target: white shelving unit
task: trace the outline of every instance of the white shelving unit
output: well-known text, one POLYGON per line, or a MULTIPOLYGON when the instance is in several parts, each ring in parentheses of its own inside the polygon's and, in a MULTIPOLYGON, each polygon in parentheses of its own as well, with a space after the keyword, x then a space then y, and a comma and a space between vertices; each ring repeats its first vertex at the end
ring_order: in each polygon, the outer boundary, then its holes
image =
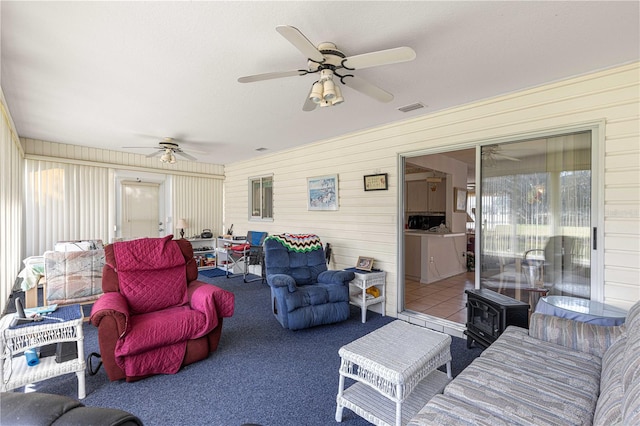
POLYGON ((385 315, 385 297, 386 274, 384 271, 373 271, 371 272, 354 270, 355 278, 349 283, 350 289, 350 303, 361 308, 362 323, 366 323, 366 314, 368 307, 377 304, 381 303, 381 315, 385 315), (380 290, 380 297, 373 297, 365 292, 367 289, 374 286, 380 290))
MULTIPOLYGON (((215 262, 217 262, 216 255, 215 238, 189 238, 188 241, 192 244, 194 252, 194 257, 197 261, 199 257, 206 257, 207 254, 212 254, 215 262)), ((198 266, 198 270, 212 269, 216 267, 215 263, 211 265, 198 266)))

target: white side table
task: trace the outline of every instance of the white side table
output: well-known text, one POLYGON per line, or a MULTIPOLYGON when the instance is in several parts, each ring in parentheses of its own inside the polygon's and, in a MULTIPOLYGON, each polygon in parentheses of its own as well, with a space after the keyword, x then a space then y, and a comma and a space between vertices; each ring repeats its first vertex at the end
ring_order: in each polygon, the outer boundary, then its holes
POLYGON ((354 272, 355 278, 349 283, 350 287, 350 303, 361 308, 362 323, 366 323, 366 313, 368 307, 376 304, 381 303, 381 315, 385 317, 385 295, 386 273, 383 271, 375 270, 370 272, 358 270, 355 268, 350 268, 345 271, 354 272), (375 298, 367 296, 366 289, 375 286, 380 290, 380 296, 375 298))
POLYGON ((343 410, 347 408, 366 420, 378 426, 405 426, 413 416, 436 394, 441 392, 451 379, 451 355, 450 350, 451 336, 398 320, 396 320, 340 348, 338 352, 341 358, 336 413, 336 421, 341 423, 343 410), (345 390, 345 378, 352 379, 356 382, 345 390), (446 374, 436 369, 442 365, 446 365, 446 374))
POLYGON ((79 304, 60 307, 41 322, 10 328, 14 315, 5 315, 0 321, 0 390, 4 392, 33 383, 70 373, 76 373, 78 380, 78 398, 82 399, 86 397, 85 384, 85 369, 83 336, 83 314, 79 304), (39 364, 32 366, 28 366, 24 354, 26 350, 40 347, 46 345, 74 340, 77 344, 77 358, 59 363, 55 361, 55 356, 41 358, 39 364))

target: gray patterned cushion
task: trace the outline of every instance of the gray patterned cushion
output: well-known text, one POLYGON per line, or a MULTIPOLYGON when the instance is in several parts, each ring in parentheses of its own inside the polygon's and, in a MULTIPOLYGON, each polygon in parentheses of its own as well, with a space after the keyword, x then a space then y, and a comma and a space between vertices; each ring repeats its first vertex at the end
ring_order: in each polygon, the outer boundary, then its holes
POLYGON ((607 349, 624 333, 624 327, 615 327, 617 326, 606 327, 538 313, 531 314, 529 329, 529 334, 534 337, 541 340, 568 347, 578 351, 591 353, 596 355, 602 357, 607 349))
POLYGON ((620 424, 622 420, 622 405, 624 393, 622 387, 622 373, 625 362, 625 350, 627 342, 626 335, 613 344, 607 351, 604 356, 602 362, 602 369, 600 391, 600 396, 598 400, 594 417, 594 425, 611 425, 620 424))
POLYGON ((445 394, 496 416, 511 424, 543 425, 582 424, 591 424, 599 391, 601 359, 595 355, 578 352, 565 347, 549 343, 541 345, 539 340, 529 336, 526 329, 509 327, 503 335, 444 389, 445 394))
POLYGON ((636 380, 629 388, 625 389, 624 403, 623 406, 623 425, 640 425, 640 380, 636 380))
POLYGON ((627 334, 628 342, 625 349, 624 358, 624 367, 622 371, 622 388, 624 392, 623 409, 623 424, 628 425, 636 425, 640 424, 640 303, 636 303, 630 310, 626 322, 627 334))
POLYGON ((462 425, 501 426, 510 426, 512 423, 470 404, 465 403, 453 397, 446 395, 435 395, 430 401, 422 410, 411 419, 407 426, 429 426, 462 425))

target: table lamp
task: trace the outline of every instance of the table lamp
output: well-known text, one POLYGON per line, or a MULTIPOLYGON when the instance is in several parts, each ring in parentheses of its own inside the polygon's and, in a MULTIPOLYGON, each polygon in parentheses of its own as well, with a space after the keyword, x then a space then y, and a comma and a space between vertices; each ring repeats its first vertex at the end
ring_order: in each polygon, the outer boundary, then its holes
POLYGON ((184 229, 188 227, 188 223, 187 223, 186 219, 179 219, 177 223, 176 228, 180 230, 180 237, 183 238, 184 238, 184 233, 185 235, 184 229))

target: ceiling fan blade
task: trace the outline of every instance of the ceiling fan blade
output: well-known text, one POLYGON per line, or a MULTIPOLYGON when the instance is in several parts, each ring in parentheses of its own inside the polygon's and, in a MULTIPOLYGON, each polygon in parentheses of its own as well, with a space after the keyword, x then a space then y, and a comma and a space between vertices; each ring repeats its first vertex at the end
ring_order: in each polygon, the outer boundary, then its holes
POLYGON ((197 161, 197 158, 190 155, 184 152, 177 150, 175 150, 174 153, 187 159, 193 161, 197 161))
POLYGON ((497 153, 493 155, 494 157, 495 158, 508 160, 513 161, 521 161, 521 159, 514 157, 509 156, 498 153, 497 153))
POLYGON ((315 110, 317 104, 310 99, 311 90, 310 90, 306 97, 306 99, 302 109, 307 112, 315 110))
POLYGON ((247 76, 238 78, 238 82, 242 83, 246 83, 266 80, 273 79, 281 78, 293 76, 301 76, 307 74, 307 71, 303 70, 293 70, 291 71, 275 72, 259 74, 255 75, 247 76))
POLYGON ((300 51, 306 57, 316 62, 323 63, 325 59, 321 52, 317 49, 315 45, 308 40, 297 28, 285 25, 280 25, 276 27, 276 31, 277 31, 300 51))
POLYGON ((390 102, 394 98, 392 94, 374 85, 359 77, 355 76, 348 75, 341 79, 345 85, 351 88, 375 99, 381 102, 390 102))
POLYGON ((164 151, 165 150, 161 149, 153 153, 146 155, 147 158, 154 157, 161 155, 164 151))
POLYGON ((396 48, 357 55, 345 58, 342 63, 342 66, 348 69, 362 69, 377 66, 398 63, 414 60, 417 57, 415 51, 409 47, 399 47, 396 48))

